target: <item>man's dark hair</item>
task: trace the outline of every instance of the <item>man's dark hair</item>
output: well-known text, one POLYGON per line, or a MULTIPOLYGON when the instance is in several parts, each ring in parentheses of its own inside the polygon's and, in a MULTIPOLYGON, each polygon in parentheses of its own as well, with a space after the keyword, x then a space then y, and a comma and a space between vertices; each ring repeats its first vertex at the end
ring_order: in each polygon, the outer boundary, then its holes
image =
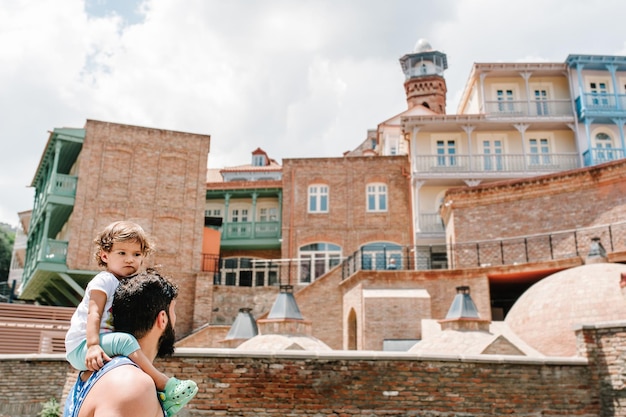
POLYGON ((164 311, 169 314, 169 307, 171 303, 178 295, 178 287, 153 269, 149 269, 139 274, 122 280, 115 293, 112 308, 113 317, 115 330, 132 334, 138 339, 144 336, 153 326, 160 311, 164 311))

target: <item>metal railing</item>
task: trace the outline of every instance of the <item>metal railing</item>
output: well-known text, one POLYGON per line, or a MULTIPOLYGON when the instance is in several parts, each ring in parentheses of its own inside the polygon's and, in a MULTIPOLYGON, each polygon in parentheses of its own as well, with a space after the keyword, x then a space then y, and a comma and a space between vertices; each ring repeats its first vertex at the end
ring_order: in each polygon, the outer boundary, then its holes
POLYGON ((459 154, 421 155, 413 156, 413 169, 421 173, 456 173, 471 173, 482 172, 486 173, 509 172, 550 172, 580 168, 580 159, 578 153, 546 153, 544 154, 479 154, 475 155, 459 154))
POLYGON ((573 112, 571 100, 567 99, 559 100, 507 100, 485 101, 485 107, 484 112, 486 116, 491 117, 546 117, 573 116, 573 112))
POLYGON ((620 148, 591 148, 583 153, 584 166, 592 166, 603 163, 624 158, 626 156, 624 150, 620 148))
POLYGON ((514 238, 488 240, 437 246, 412 246, 381 254, 368 254, 358 250, 342 262, 342 274, 344 279, 361 270, 381 270, 386 269, 409 270, 457 269, 504 265, 515 265, 587 256, 591 248, 593 239, 597 239, 602 248, 608 254, 618 252, 626 252, 626 222, 616 224, 562 231, 546 234, 540 234, 514 238), (393 267, 389 267, 392 258, 396 258, 393 267))

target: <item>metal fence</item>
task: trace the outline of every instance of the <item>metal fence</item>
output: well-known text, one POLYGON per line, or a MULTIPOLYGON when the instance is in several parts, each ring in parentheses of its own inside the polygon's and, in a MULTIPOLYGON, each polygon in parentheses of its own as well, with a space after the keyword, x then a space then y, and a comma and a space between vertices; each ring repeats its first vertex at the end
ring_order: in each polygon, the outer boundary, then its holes
POLYGON ((517 238, 497 239, 445 245, 403 247, 396 255, 390 255, 396 258, 390 268, 390 256, 380 256, 375 263, 370 262, 362 251, 358 251, 345 259, 342 264, 344 279, 361 270, 374 270, 389 269, 412 270, 456 269, 503 265, 514 265, 588 256, 594 242, 607 254, 626 251, 626 222, 616 224, 562 231, 546 234, 531 235, 517 238))

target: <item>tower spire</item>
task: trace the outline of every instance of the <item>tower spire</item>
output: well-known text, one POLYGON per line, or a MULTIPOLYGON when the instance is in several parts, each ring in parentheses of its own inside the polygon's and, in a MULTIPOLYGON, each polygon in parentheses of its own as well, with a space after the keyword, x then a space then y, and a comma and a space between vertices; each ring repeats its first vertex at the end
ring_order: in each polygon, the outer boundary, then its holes
POLYGON ((429 42, 423 39, 419 39, 412 53, 406 54, 400 58, 400 63, 405 76, 405 82, 404 84, 408 107, 410 109, 418 105, 422 105, 439 114, 445 114, 447 88, 443 73, 447 68, 447 59, 446 54, 433 50, 429 42))

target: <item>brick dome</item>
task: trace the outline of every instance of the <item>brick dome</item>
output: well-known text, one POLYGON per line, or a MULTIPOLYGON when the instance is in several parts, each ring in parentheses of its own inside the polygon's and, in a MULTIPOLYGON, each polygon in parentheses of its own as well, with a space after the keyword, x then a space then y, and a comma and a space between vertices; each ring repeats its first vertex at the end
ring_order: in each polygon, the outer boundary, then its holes
POLYGON ((548 356, 576 356, 576 337, 573 329, 575 325, 621 320, 626 319, 626 300, 622 294, 620 286, 621 273, 626 273, 626 264, 594 263, 573 268, 556 273, 538 282, 528 289, 517 301, 507 315, 505 321, 518 336, 535 349, 548 356))

